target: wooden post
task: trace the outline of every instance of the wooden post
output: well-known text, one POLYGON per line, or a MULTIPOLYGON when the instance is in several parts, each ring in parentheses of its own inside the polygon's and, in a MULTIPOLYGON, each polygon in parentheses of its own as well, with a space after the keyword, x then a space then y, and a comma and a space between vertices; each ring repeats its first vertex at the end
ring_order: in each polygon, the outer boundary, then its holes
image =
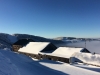
POLYGON ((86 38, 85 40, 85 49, 86 47, 86 38))

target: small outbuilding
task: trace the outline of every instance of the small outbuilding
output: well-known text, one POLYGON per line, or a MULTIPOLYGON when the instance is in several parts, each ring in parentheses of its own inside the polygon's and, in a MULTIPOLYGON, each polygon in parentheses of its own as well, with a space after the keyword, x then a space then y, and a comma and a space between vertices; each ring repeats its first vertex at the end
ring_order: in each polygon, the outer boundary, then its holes
POLYGON ((18 50, 24 46, 25 46, 30 42, 36 42, 32 39, 20 39, 12 45, 13 51, 17 52, 18 50))

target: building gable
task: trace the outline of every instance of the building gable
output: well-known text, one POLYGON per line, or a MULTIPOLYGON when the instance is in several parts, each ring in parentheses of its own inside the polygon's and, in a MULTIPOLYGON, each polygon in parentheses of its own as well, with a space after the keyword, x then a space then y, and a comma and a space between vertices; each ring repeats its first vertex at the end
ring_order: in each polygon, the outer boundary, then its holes
POLYGON ((55 49, 56 51, 57 47, 51 43, 49 43, 41 52, 48 53, 52 53, 55 49))
POLYGON ((85 48, 80 51, 86 53, 92 53, 90 51, 85 48))

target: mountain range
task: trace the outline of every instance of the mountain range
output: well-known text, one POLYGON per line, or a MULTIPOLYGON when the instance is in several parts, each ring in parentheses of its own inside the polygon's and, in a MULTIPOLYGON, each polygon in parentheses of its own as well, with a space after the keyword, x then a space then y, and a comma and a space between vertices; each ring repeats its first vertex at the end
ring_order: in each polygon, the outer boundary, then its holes
POLYGON ((7 48, 12 49, 12 44, 16 42, 17 40, 21 39, 25 39, 29 38, 32 39, 37 42, 50 42, 57 46, 57 47, 62 46, 66 45, 65 44, 65 42, 61 40, 58 40, 50 39, 38 36, 26 34, 11 34, 13 35, 5 33, 0 33, 0 49, 2 49, 7 48))

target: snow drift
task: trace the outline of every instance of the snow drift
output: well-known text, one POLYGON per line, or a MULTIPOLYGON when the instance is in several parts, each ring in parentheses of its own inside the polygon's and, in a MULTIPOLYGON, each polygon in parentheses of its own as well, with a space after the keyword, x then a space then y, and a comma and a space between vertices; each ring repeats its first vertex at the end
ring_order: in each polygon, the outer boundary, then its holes
POLYGON ((85 63, 90 64, 91 64, 95 65, 100 66, 100 54, 96 54, 86 53, 74 53, 72 57, 73 57, 77 58, 85 63))

